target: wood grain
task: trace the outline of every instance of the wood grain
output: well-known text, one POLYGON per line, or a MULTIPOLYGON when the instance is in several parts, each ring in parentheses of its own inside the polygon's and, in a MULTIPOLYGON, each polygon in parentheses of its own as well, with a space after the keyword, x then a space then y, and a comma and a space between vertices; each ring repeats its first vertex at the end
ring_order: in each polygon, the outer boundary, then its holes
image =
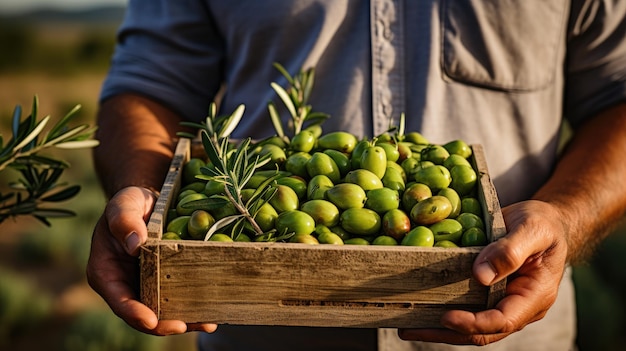
MULTIPOLYGON (((188 322, 208 322, 221 324, 350 327, 440 327, 439 321, 442 314, 448 309, 482 310, 494 305, 503 297, 506 281, 490 287, 484 287, 472 277, 472 263, 482 248, 428 248, 393 246, 357 246, 312 245, 285 243, 232 243, 189 241, 162 241, 163 218, 180 186, 182 165, 189 159, 190 143, 182 139, 149 225, 150 239, 142 251, 141 268, 142 301, 155 311, 160 319, 179 319, 188 322)), ((507 234, 496 193, 488 174, 482 148, 474 144, 473 166, 478 170, 480 199, 490 240, 495 240, 507 234)))

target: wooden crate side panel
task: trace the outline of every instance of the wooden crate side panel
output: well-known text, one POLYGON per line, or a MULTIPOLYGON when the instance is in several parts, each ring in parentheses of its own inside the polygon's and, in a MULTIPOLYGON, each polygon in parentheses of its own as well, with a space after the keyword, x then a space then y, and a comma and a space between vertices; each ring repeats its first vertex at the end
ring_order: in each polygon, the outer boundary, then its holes
POLYGON ((174 244, 160 245, 161 317, 167 319, 183 318, 189 322, 251 323, 273 325, 310 325, 320 311, 338 310, 347 320, 335 321, 324 318, 318 323, 338 325, 352 325, 363 323, 368 326, 376 320, 383 321, 388 319, 400 323, 414 318, 424 310, 439 317, 452 304, 472 310, 485 309, 487 289, 471 278, 471 265, 479 249, 451 249, 418 250, 407 248, 344 247, 335 249, 329 246, 321 246, 242 243, 236 247, 222 243, 209 243, 205 245, 188 245, 174 244), (234 313, 237 305, 248 306, 248 312, 254 310, 255 318, 249 322, 239 320, 234 313), (300 317, 275 320, 276 315, 300 317), (364 317, 355 321, 355 315, 364 317))
POLYGON ((477 171, 479 192, 478 192, 479 200, 481 204, 485 221, 485 226, 487 230, 487 236, 492 243, 506 234, 506 229, 498 197, 494 186, 489 174, 483 149, 481 145, 472 145, 474 166, 477 171))
POLYGON ((179 192, 182 178, 182 169, 184 165, 190 159, 190 140, 185 138, 181 138, 178 143, 170 167, 156 203, 147 225, 148 231, 148 237, 152 239, 161 239, 166 223, 168 209, 172 206, 172 203, 179 192))
POLYGON ((158 317, 160 317, 160 277, 159 266, 160 268, 159 251, 160 246, 157 241, 149 239, 149 242, 141 248, 140 255, 140 299, 146 306, 153 310, 158 317))
POLYGON ((190 140, 186 139, 180 139, 177 144, 176 149, 158 199, 147 224, 148 236, 148 242, 141 248, 140 255, 140 297, 142 302, 147 306, 154 311, 158 318, 161 319, 160 308, 160 266, 159 243, 163 233, 167 218, 167 212, 179 191, 182 175, 182 167, 189 159, 190 140))
MULTIPOLYGON (((485 221, 485 225, 488 231, 486 234, 491 242, 495 241, 504 236, 507 232, 498 197, 494 186, 488 171, 487 164, 483 149, 481 145, 472 145, 474 166, 478 172, 479 182, 479 200, 481 203, 485 221)), ((506 288, 507 280, 505 279, 489 287, 489 292, 486 307, 493 308, 506 294, 506 288)))
POLYGON ((348 303, 338 304, 278 307, 274 305, 264 304, 247 304, 243 302, 204 306, 201 311, 191 311, 190 315, 210 316, 211 323, 217 324, 295 326, 320 327, 381 328, 441 328, 440 319, 445 311, 451 309, 459 309, 477 312, 476 306, 450 305, 426 305, 382 304, 366 306, 356 306, 348 303))

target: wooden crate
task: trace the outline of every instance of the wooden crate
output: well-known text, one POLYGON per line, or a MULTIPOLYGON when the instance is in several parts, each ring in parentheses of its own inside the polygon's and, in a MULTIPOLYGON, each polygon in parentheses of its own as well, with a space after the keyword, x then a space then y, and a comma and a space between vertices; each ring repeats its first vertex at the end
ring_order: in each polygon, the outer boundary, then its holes
MULTIPOLYGON (((442 313, 450 308, 477 311, 492 307, 504 296, 506 281, 485 288, 472 277, 472 264, 481 248, 429 248, 394 246, 311 245, 290 243, 236 243, 160 240, 165 224, 165 215, 180 187, 182 166, 190 157, 191 149, 189 139, 181 139, 158 201, 148 224, 149 238, 141 253, 141 300, 157 313, 158 319, 175 319, 187 322, 208 322, 220 324, 347 327, 401 327, 405 328, 438 327, 442 313)), ((481 145, 473 145, 473 162, 478 171, 480 195, 488 237, 493 241, 505 234, 505 227, 496 193, 488 174, 481 145)))

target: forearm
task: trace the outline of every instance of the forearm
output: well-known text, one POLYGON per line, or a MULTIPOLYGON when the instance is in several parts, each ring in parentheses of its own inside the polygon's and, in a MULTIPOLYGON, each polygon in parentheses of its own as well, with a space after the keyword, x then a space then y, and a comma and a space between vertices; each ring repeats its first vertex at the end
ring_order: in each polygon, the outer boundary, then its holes
POLYGON ((537 193, 533 198, 551 203, 559 210, 564 227, 568 246, 568 262, 574 262, 583 259, 592 253, 593 248, 605 237, 624 216, 626 212, 626 163, 623 158, 626 151, 626 104, 622 104, 603 112, 580 127, 569 144, 550 179, 537 193))
POLYGON ((98 129, 97 134, 100 144, 94 151, 94 160, 96 169, 106 195, 110 197, 123 188, 130 186, 139 186, 159 190, 162 184, 172 158, 175 145, 176 132, 181 131, 180 118, 170 110, 148 99, 135 95, 126 94, 113 97, 102 104, 98 113, 98 129))

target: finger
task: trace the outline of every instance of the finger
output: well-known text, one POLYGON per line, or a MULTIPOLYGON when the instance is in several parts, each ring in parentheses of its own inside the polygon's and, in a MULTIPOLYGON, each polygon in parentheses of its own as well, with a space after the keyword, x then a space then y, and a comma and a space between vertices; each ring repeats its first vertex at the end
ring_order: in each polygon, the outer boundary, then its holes
MULTIPOLYGON (((442 342, 461 345, 465 344, 484 345, 500 340, 513 333, 520 330, 526 325, 542 318, 550 304, 547 300, 543 302, 544 293, 540 288, 534 296, 525 296, 529 294, 510 294, 498 304, 495 308, 475 313, 459 310, 448 311, 441 317, 441 325, 447 329, 406 329, 401 331, 400 337, 406 340, 417 340, 431 342, 442 342), (537 313, 537 305, 542 306, 537 313)), ((515 286, 511 291, 515 292, 519 290, 526 292, 533 290, 532 284, 522 290, 515 286)), ((526 285, 526 282, 514 282, 518 285, 526 285)))
POLYGON ((409 341, 413 340, 434 343, 444 343, 458 345, 478 345, 483 346, 505 338, 509 334, 499 334, 485 335, 481 334, 477 335, 464 335, 448 329, 398 329, 398 336, 403 340, 409 341))
POLYGON ((155 313, 149 308, 137 300, 137 296, 134 287, 136 283, 138 259, 127 255, 107 232, 107 226, 103 218, 96 226, 92 242, 91 254, 87 266, 87 279, 89 284, 105 301, 114 313, 132 327, 145 333, 156 335, 167 335, 183 333, 188 329, 183 321, 159 321, 155 313))
POLYGON ((212 333, 216 331, 218 326, 216 324, 204 323, 190 323, 188 324, 187 325, 187 330, 190 331, 199 331, 203 332, 212 333))
POLYGON ((537 217, 526 217, 522 214, 510 211, 518 211, 516 208, 507 207, 503 209, 503 214, 509 214, 507 224, 509 231, 506 236, 486 246, 479 254, 474 262, 473 269, 475 278, 484 285, 491 285, 519 270, 523 265, 528 269, 533 269, 542 263, 542 257, 552 252, 553 248, 558 244, 554 238, 555 229, 549 228, 550 222, 533 223, 528 221, 537 221, 537 217), (520 221, 526 221, 522 225, 520 221))
POLYGON ((507 296, 497 304, 495 308, 475 313, 464 311, 449 311, 442 316, 441 322, 443 326, 464 335, 507 335, 520 330, 528 324, 543 318, 545 314, 556 298, 556 287, 540 283, 541 279, 530 276, 520 276, 510 282, 507 288, 507 296))
POLYGON ((123 246, 128 254, 135 256, 138 254, 139 247, 144 244, 147 238, 147 231, 146 224, 155 201, 153 193, 146 189, 136 187, 124 188, 119 192, 110 200, 105 209, 105 216, 111 233, 123 246))

